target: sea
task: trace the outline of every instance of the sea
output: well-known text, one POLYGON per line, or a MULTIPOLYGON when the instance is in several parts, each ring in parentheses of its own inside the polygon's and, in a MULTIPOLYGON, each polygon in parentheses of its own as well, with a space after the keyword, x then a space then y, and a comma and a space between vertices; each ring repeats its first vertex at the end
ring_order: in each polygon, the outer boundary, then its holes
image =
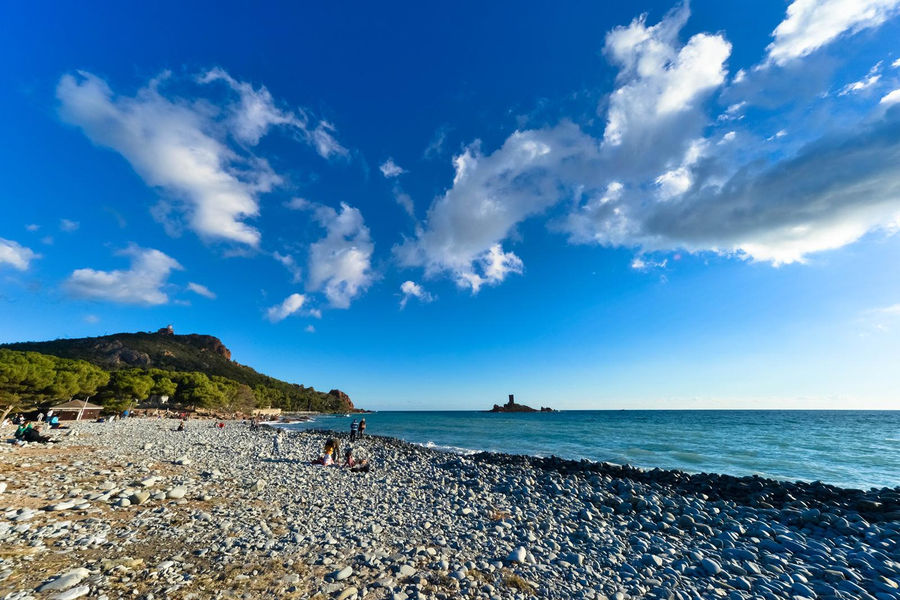
POLYGON ((782 480, 822 481, 834 485, 862 489, 900 486, 900 411, 829 411, 633 410, 605 411, 563 411, 548 413, 492 413, 469 411, 390 411, 359 415, 319 415, 309 422, 290 424, 289 429, 327 429, 348 432, 353 418, 366 418, 367 433, 394 437, 423 446, 454 453, 467 454, 484 451, 602 461, 651 468, 678 469, 690 472, 713 472, 740 476, 756 474, 782 480))

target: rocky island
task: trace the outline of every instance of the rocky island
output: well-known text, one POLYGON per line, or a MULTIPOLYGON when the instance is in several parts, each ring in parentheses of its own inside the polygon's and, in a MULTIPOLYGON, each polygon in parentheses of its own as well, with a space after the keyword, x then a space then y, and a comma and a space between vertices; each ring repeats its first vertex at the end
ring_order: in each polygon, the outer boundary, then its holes
POLYGON ((518 404, 514 401, 514 395, 510 393, 508 402, 503 406, 495 404, 488 412, 497 413, 513 413, 548 412, 553 412, 553 409, 549 407, 542 407, 538 410, 526 405, 518 404))

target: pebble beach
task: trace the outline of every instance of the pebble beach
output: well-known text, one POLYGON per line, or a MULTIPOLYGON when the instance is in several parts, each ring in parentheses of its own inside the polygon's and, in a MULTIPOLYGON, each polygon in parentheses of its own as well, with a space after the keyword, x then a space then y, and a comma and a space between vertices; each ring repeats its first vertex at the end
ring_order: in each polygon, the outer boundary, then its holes
POLYGON ((294 432, 285 436, 281 455, 273 455, 274 430, 230 422, 220 430, 207 421, 190 421, 182 433, 174 420, 133 419, 109 423, 75 423, 71 429, 51 432, 58 444, 2 445, 0 452, 0 599, 228 598, 447 599, 451 598, 730 599, 829 599, 900 600, 900 488, 850 490, 822 484, 632 468, 602 463, 486 453, 459 456, 373 435, 353 444, 354 452, 373 464, 368 474, 310 464, 320 453, 328 432, 294 432))

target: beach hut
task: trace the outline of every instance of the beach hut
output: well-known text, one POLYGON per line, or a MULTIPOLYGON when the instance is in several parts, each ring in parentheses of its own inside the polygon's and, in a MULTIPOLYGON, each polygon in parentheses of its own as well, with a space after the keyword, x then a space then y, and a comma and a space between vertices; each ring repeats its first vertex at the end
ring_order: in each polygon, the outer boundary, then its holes
POLYGON ((103 407, 86 402, 83 400, 73 400, 50 407, 54 415, 58 416, 60 420, 93 420, 99 417, 103 407))

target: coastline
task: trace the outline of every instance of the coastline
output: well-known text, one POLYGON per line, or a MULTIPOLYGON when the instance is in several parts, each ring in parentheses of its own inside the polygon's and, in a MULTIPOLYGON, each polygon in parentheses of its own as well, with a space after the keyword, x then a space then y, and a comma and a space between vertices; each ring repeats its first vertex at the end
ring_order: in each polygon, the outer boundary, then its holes
POLYGON ((284 457, 271 457, 273 430, 254 431, 234 421, 219 431, 206 422, 190 422, 185 433, 172 432, 175 421, 136 419, 107 424, 79 423, 57 445, 16 448, 5 444, 0 456, 0 480, 8 485, 0 495, 0 598, 124 596, 129 587, 161 597, 228 597, 232 595, 339 598, 524 598, 616 598, 775 597, 896 598, 900 549, 900 488, 864 492, 825 485, 638 468, 601 463, 489 453, 459 456, 392 438, 368 436, 354 446, 374 463, 371 474, 355 474, 340 468, 311 466, 327 434, 317 431, 293 432, 286 436, 284 457), (53 591, 37 589, 74 570, 69 586, 53 591))

